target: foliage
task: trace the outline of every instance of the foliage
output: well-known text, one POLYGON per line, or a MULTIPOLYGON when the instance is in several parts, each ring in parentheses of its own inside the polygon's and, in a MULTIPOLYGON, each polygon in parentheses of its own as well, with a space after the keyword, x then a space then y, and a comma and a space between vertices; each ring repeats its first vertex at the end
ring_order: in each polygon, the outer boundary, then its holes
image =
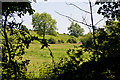
POLYGON ((108 1, 102 2, 104 1, 100 2, 101 1, 97 2, 97 0, 95 4, 98 5, 102 4, 101 5, 101 7, 99 7, 98 12, 96 13, 101 14, 105 17, 106 17, 111 20, 111 19, 114 20, 119 20, 120 22, 120 10, 119 9, 120 5, 120 1, 118 0, 117 1, 109 2, 110 1, 106 2, 108 1))
POLYGON ((97 38, 98 50, 99 50, 105 54, 106 56, 106 54, 109 55, 113 54, 114 55, 119 53, 120 48, 119 44, 120 46, 120 22, 110 21, 110 24, 105 26, 105 29, 99 29, 96 34, 97 38))
POLYGON ((68 28, 70 35, 74 35, 75 37, 82 36, 84 31, 83 27, 82 29, 81 26, 79 24, 72 22, 70 26, 69 28, 68 26, 68 28))
POLYGON ((35 13, 32 17, 32 24, 35 31, 37 31, 37 32, 39 35, 43 35, 44 31, 46 34, 52 35, 56 35, 55 36, 57 35, 56 29, 57 31, 56 22, 54 19, 52 19, 51 15, 47 13, 43 13, 39 14, 40 13, 35 13))
POLYGON ((3 2, 2 5, 2 14, 4 18, 2 18, 3 22, 2 21, 2 26, 1 30, 2 38, 4 41, 3 43, 2 41, 2 79, 8 79, 8 80, 12 79, 16 80, 21 79, 25 79, 26 77, 25 73, 27 70, 26 65, 28 65, 30 60, 24 60, 22 59, 22 55, 26 54, 25 53, 25 47, 28 48, 30 43, 35 39, 39 39, 37 37, 33 36, 30 35, 29 31, 26 30, 26 31, 21 30, 22 26, 22 22, 20 23, 16 23, 15 19, 14 16, 14 14, 17 14, 20 19, 22 15, 23 16, 28 12, 30 15, 33 14, 34 10, 31 7, 30 3, 28 2, 21 3, 19 2, 12 2, 6 3, 8 2, 3 2), (7 18, 14 18, 13 20, 11 21, 7 20, 9 19, 7 18), (16 44, 13 44, 12 41, 13 41, 16 40, 16 44), (11 36, 13 36, 16 38, 11 38, 11 36), (6 33, 9 32, 9 34, 6 33))
POLYGON ((60 65, 55 69, 52 71, 56 71, 54 75, 53 74, 52 79, 56 78, 56 80, 67 80, 67 79, 71 80, 69 79, 74 80, 99 80, 97 79, 102 80, 117 80, 115 79, 119 80, 119 72, 118 70, 120 69, 119 62, 118 62, 120 57, 116 57, 119 55, 104 58, 100 58, 96 61, 93 60, 85 62, 83 58, 78 58, 77 59, 77 55, 78 57, 82 55, 80 54, 83 52, 80 52, 76 53, 76 57, 75 55, 71 56, 73 55, 70 56, 70 60, 67 59, 66 61, 61 61, 63 62, 59 63, 60 65))
POLYGON ((14 12, 15 13, 20 17, 25 15, 23 14, 26 14, 28 11, 29 15, 33 14, 34 11, 31 6, 29 2, 25 2, 21 4, 22 3, 17 2, 13 2, 7 3, 9 2, 3 2, 2 5, 2 14, 3 16, 10 15, 11 18, 14 12))
POLYGON ((50 64, 42 64, 40 68, 39 69, 39 79, 44 80, 50 80, 50 78, 52 74, 52 69, 55 67, 53 65, 49 63, 50 64))
POLYGON ((85 37, 83 37, 79 40, 82 42, 83 46, 87 48, 92 47, 93 47, 93 41, 92 34, 90 33, 87 34, 83 36, 85 37))
POLYGON ((66 58, 61 58, 60 62, 57 64, 56 68, 53 69, 53 73, 54 73, 51 77, 52 79, 56 78, 56 80, 68 80, 66 79, 71 80, 77 80, 82 79, 80 80, 85 80, 85 79, 81 77, 83 77, 86 75, 81 72, 84 70, 80 69, 82 70, 79 70, 82 63, 86 61, 86 58, 82 56, 83 54, 83 50, 85 49, 81 50, 83 49, 77 49, 73 48, 75 49, 69 49, 67 52, 67 53, 69 57, 69 58, 64 57, 66 58))
POLYGON ((48 43, 51 44, 56 44, 56 40, 55 39, 51 37, 52 38, 48 39, 48 43))
POLYGON ((67 42, 68 43, 77 43, 77 42, 76 38, 72 37, 68 39, 67 42))

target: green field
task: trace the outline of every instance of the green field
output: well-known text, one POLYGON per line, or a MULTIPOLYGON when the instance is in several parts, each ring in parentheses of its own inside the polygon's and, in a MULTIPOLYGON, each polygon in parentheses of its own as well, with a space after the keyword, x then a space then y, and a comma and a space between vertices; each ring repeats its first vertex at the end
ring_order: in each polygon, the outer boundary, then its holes
MULTIPOLYGON (((36 78, 40 76, 39 75, 42 73, 39 74, 41 68, 41 71, 43 71, 42 75, 44 76, 45 75, 44 70, 46 71, 47 69, 48 68, 44 66, 47 65, 49 66, 49 63, 51 66, 52 62, 52 59, 50 55, 50 53, 48 49, 48 48, 41 49, 41 45, 36 43, 34 44, 30 44, 30 45, 29 49, 24 50, 26 51, 26 54, 22 57, 25 59, 31 60, 30 61, 29 65, 27 65, 27 70, 28 76, 31 74, 29 74, 31 71, 32 76, 36 78)), ((73 49, 75 44, 75 47, 76 46, 80 46, 82 44, 76 44, 65 43, 63 44, 50 44, 49 48, 50 46, 50 48, 53 53, 54 58, 55 62, 59 62, 59 60, 63 57, 68 57, 67 52, 68 49, 73 49)), ((84 58, 89 58, 89 55, 91 54, 85 53, 82 55, 84 58)), ((51 68, 53 67, 52 65, 51 68)), ((80 49, 79 47, 78 49, 80 49)))
MULTIPOLYGON (((52 62, 52 57, 51 59, 50 53, 48 49, 48 48, 41 49, 41 45, 39 44, 30 44, 30 45, 29 49, 26 49, 26 54, 24 55, 24 59, 29 59, 30 60, 30 64, 26 67, 28 67, 28 72, 34 72, 32 71, 37 72, 39 71, 39 67, 43 64, 46 63, 47 64, 52 62)), ((54 59, 56 63, 60 58, 61 57, 67 57, 67 53, 66 53, 68 49, 74 48, 74 45, 81 45, 79 44, 71 44, 67 43, 69 44, 65 43, 67 44, 50 44, 50 48, 53 53, 54 59)))

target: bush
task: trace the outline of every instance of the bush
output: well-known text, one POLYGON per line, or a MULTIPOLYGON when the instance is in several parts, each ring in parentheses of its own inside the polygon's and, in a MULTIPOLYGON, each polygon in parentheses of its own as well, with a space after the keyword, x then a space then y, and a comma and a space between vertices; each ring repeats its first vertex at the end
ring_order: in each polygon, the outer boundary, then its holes
POLYGON ((56 40, 54 38, 50 38, 49 40, 48 38, 48 43, 51 44, 56 44, 56 40))
POLYGON ((58 39, 58 43, 61 43, 60 39, 59 41, 58 39))
POLYGON ((92 47, 93 45, 93 40, 92 42, 93 38, 92 40, 92 34, 88 34, 90 33, 86 34, 82 39, 81 37, 81 41, 84 47, 89 48, 87 47, 92 47))
POLYGON ((64 42, 61 38, 61 43, 65 43, 64 42))
POLYGON ((77 42, 76 38, 72 37, 68 39, 67 42, 68 43, 77 43, 77 42))
POLYGON ((62 40, 58 40, 58 43, 63 43, 65 42, 61 39, 62 40))

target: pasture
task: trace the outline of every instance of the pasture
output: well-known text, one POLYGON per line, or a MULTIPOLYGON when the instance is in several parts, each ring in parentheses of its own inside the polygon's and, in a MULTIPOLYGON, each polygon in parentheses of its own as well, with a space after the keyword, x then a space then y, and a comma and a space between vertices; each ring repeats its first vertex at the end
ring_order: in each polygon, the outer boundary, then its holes
MULTIPOLYGON (((30 61, 29 65, 27 66, 28 68, 28 72, 34 72, 32 71, 37 72, 39 71, 39 67, 43 64, 47 64, 52 62, 52 57, 51 59, 50 53, 48 49, 48 48, 41 49, 41 45, 36 43, 37 44, 30 44, 30 45, 29 49, 24 50, 26 51, 26 53, 23 57, 25 58, 23 59, 29 59, 30 61)), ((49 46, 53 54, 55 62, 56 62, 62 57, 67 57, 67 53, 66 53, 68 49, 74 48, 74 45, 81 45, 79 44, 72 44, 66 43, 64 44, 50 44, 50 46, 49 46)))

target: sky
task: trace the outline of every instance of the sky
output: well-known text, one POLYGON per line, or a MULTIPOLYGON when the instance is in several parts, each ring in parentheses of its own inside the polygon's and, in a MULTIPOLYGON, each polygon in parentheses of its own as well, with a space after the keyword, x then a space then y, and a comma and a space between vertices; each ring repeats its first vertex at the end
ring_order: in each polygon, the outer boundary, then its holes
MULTIPOLYGON (((33 9, 35 9, 35 14, 36 12, 41 13, 45 12, 50 14, 51 15, 53 19, 55 19, 57 23, 56 25, 58 29, 57 32, 62 33, 66 33, 70 32, 66 29, 70 26, 71 22, 68 20, 69 19, 60 15, 55 12, 56 11, 62 14, 72 17, 74 19, 82 22, 83 20, 82 16, 83 17, 85 18, 87 23, 90 24, 91 22, 90 14, 86 14, 85 12, 81 11, 77 8, 71 5, 67 5, 66 2, 69 3, 73 3, 79 7, 87 11, 89 11, 89 5, 87 1, 85 0, 79 0, 81 1, 75 0, 66 0, 68 1, 63 0, 59 0, 55 1, 56 0, 50 0, 46 2, 45 2, 41 0, 37 1, 36 3, 34 2, 31 3, 33 9)), ((29 16, 28 14, 23 17, 23 21, 25 21, 22 23, 28 27, 26 28, 33 29, 32 24, 32 16, 29 16)), ((99 7, 100 6, 94 6, 93 8, 93 12, 94 24, 99 21, 99 20, 103 18, 103 16, 98 14, 97 15, 97 11, 99 7)), ((85 31, 84 34, 87 34, 89 31, 88 27, 84 25, 80 24, 79 25, 83 28, 84 28, 85 31)), ((104 25, 104 21, 100 22, 97 26, 98 27, 102 27, 104 25)))

